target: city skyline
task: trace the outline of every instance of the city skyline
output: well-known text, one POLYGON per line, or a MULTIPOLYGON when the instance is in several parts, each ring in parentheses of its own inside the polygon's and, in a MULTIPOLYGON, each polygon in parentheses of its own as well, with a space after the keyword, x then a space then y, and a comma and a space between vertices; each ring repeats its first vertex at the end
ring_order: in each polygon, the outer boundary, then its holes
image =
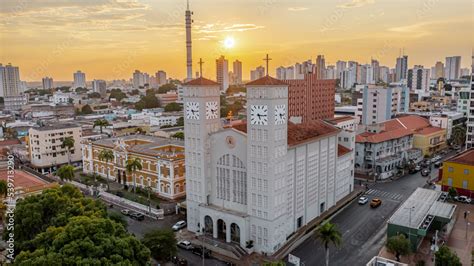
MULTIPOLYGON (((371 58, 377 59, 381 65, 393 68, 402 48, 409 57, 409 68, 416 64, 429 68, 449 56, 462 56, 461 67, 469 67, 473 43, 469 39, 471 27, 462 27, 470 22, 470 1, 461 1, 455 6, 446 1, 433 2, 353 0, 315 3, 300 0, 296 3, 249 1, 240 2, 224 1, 217 7, 210 1, 190 1, 190 8, 193 13, 193 63, 200 58, 209 63, 203 65, 204 76, 211 78, 215 76, 214 60, 223 55, 230 61, 238 60, 242 62, 244 81, 249 79, 250 70, 265 64, 262 60, 264 53, 272 54, 270 74, 274 76, 276 67, 290 65, 310 59, 314 61, 319 54, 326 56, 326 65, 335 65, 337 60, 354 60, 362 64, 370 63, 371 58), (234 48, 225 47, 224 40, 231 36, 235 41, 234 48), (402 7, 405 12, 397 12, 402 7)), ((186 75, 185 20, 186 1, 164 1, 159 5, 150 1, 88 1, 76 2, 58 1, 46 3, 37 1, 25 3, 13 1, 6 2, 1 10, 0 29, 5 47, 0 53, 0 62, 12 64, 21 68, 21 79, 28 81, 41 81, 41 77, 50 76, 59 81, 72 80, 72 73, 80 69, 87 74, 87 79, 129 79, 135 69, 150 73, 162 68, 172 77, 184 79, 186 75)), ((198 68, 195 62, 193 68, 198 68)))

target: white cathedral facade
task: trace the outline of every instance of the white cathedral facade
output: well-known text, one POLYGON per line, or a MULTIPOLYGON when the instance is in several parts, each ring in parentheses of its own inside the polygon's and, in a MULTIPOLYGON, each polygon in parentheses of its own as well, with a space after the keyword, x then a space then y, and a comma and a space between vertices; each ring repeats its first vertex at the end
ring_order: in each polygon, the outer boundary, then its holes
POLYGON ((185 150, 188 230, 230 243, 234 243, 244 248, 251 240, 255 252, 272 254, 278 250, 292 233, 320 215, 353 190, 353 151, 338 144, 339 129, 323 121, 316 121, 303 124, 294 124, 288 122, 288 85, 279 80, 267 76, 247 84, 247 123, 232 127, 222 127, 220 117, 220 92, 218 83, 204 78, 199 78, 185 83, 183 94, 185 117, 185 150))

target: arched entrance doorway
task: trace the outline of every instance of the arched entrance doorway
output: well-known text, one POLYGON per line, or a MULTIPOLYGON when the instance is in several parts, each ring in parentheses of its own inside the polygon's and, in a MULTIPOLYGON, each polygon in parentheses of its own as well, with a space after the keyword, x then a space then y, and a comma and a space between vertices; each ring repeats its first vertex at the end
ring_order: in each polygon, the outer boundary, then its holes
POLYGON ((213 221, 211 217, 209 216, 205 216, 204 221, 204 233, 207 234, 212 235, 213 233, 213 221))
POLYGON ((219 239, 226 240, 226 226, 225 222, 221 219, 220 218, 217 222, 217 231, 218 235, 217 236, 219 239))
POLYGON ((233 223, 231 225, 231 241, 233 242, 240 243, 240 228, 237 224, 233 223))

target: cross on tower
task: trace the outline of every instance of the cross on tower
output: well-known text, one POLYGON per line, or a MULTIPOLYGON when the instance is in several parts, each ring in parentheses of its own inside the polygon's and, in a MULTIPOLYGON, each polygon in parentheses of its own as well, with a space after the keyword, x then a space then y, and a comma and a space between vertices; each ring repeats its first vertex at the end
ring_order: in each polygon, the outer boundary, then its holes
POLYGON ((200 66, 200 77, 202 77, 202 65, 205 63, 201 60, 203 59, 201 57, 198 63, 200 66))
POLYGON ((270 55, 266 54, 266 58, 265 58, 262 60, 266 61, 266 74, 268 77, 269 73, 268 75, 269 71, 268 71, 269 69, 269 61, 273 59, 269 58, 269 56, 270 55))

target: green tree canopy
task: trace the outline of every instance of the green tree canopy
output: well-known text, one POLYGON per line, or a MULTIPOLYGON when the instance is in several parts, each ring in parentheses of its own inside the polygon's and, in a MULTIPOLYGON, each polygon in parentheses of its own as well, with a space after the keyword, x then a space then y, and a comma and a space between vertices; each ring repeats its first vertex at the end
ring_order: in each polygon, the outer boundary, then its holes
POLYGON ((81 93, 87 93, 88 91, 88 89, 87 88, 79 87, 75 89, 75 92, 80 94, 81 93))
POLYGON ((108 121, 104 119, 97 119, 99 120, 95 120, 94 123, 93 128, 98 127, 99 127, 101 135, 103 132, 103 127, 106 127, 110 125, 108 121))
POLYGON ((63 165, 58 169, 57 174, 60 178, 62 180, 72 180, 74 176, 74 167, 71 165, 63 165))
POLYGON ((410 254, 411 252, 411 244, 409 240, 402 234, 394 236, 393 236, 388 239, 386 245, 386 247, 388 251, 396 256, 397 261, 400 261, 400 256, 405 256, 410 254))
POLYGON ((90 105, 87 104, 83 106, 81 110, 81 114, 85 114, 84 115, 95 113, 94 112, 90 106, 90 105))
POLYGON ((129 94, 133 96, 141 94, 139 93, 141 92, 137 89, 135 89, 129 92, 129 94))
POLYGON ((184 117, 179 117, 177 121, 176 127, 177 126, 184 126, 184 117))
POLYGON ((127 95, 119 89, 112 89, 110 92, 109 101, 112 98, 116 99, 117 101, 121 101, 122 99, 127 98, 127 95))
POLYGON ((444 245, 439 248, 439 249, 435 254, 435 258, 436 266, 448 266, 446 265, 453 266, 461 266, 462 264, 460 261, 459 257, 446 246, 444 245))
POLYGON ((164 112, 168 112, 181 111, 182 110, 182 106, 179 104, 175 102, 174 102, 167 104, 164 109, 166 111, 164 112))
POLYGON ((147 90, 147 95, 141 98, 140 101, 135 104, 135 109, 139 110, 146 109, 161 107, 158 99, 153 93, 148 93, 148 91, 147 90))
POLYGON ((172 83, 168 83, 163 85, 158 88, 158 93, 166 93, 172 90, 176 90, 177 88, 177 86, 176 85, 172 83))
POLYGON ((315 237, 324 245, 326 253, 326 266, 330 265, 329 264, 329 245, 332 244, 337 247, 339 247, 342 243, 342 237, 336 225, 329 222, 326 222, 315 231, 315 237))
POLYGON ((164 230, 156 230, 146 234, 145 235, 142 241, 143 244, 150 249, 152 257, 159 261, 167 260, 171 257, 177 255, 177 242, 173 231, 169 229, 164 230))
POLYGON ((173 138, 177 138, 183 140, 184 140, 184 132, 180 131, 181 132, 178 132, 172 135, 173 138))
POLYGON ((90 98, 101 98, 101 94, 97 92, 91 92, 93 93, 89 93, 88 96, 90 98))
POLYGON ((7 195, 8 189, 8 185, 6 181, 4 180, 0 180, 0 196, 6 197, 7 195))

